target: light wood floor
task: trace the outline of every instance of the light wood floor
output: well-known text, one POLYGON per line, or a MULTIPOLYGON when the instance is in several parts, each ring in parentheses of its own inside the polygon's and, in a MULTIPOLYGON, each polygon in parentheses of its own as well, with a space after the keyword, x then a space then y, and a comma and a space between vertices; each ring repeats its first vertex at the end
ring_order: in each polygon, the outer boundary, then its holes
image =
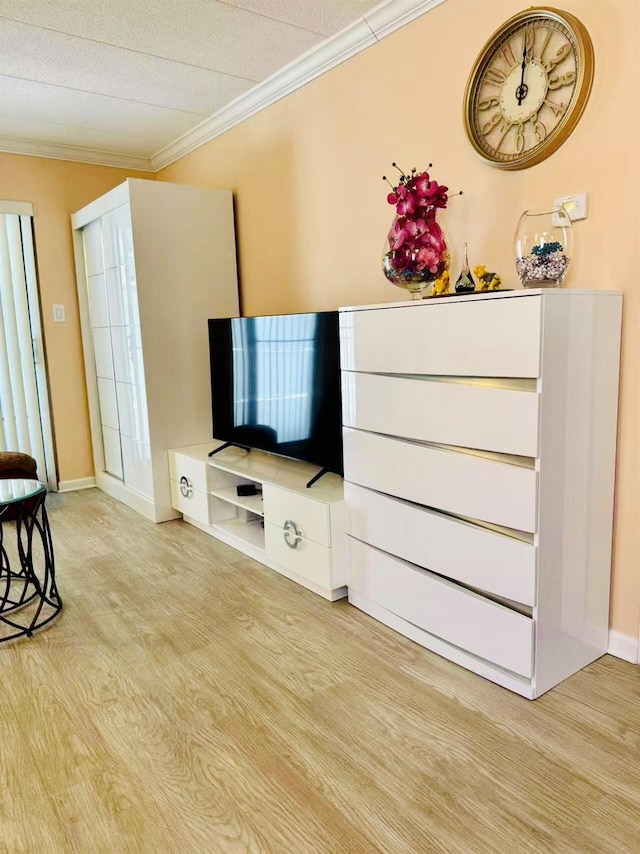
POLYGON ((522 699, 427 652, 344 603, 328 603, 179 521, 156 526, 96 490, 48 498, 65 612, 55 625, 31 639, 0 647, 2 690, 0 694, 0 851, 10 854, 73 852, 255 852, 349 854, 363 852, 640 852, 640 670, 607 656, 534 703, 522 699))

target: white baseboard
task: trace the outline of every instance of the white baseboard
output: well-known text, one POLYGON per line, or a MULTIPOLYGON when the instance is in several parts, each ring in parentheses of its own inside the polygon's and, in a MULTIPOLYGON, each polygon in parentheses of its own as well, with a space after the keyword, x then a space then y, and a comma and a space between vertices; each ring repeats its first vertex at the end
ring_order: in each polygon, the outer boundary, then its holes
POLYGON ((97 486, 109 495, 142 515, 151 521, 156 521, 155 516, 155 506, 153 501, 130 489, 119 479, 112 476, 104 471, 97 474, 97 486))
POLYGON ((112 497, 134 510, 153 522, 159 523, 180 518, 182 514, 167 505, 156 504, 153 500, 144 496, 126 486, 121 480, 101 471, 96 477, 96 486, 112 497))
POLYGON ((609 634, 609 642, 607 652, 609 654, 634 664, 640 663, 640 643, 638 637, 628 636, 610 629, 609 634))
POLYGON ((92 488, 96 486, 96 481, 95 477, 87 477, 64 481, 60 481, 58 484, 58 492, 66 492, 92 488))

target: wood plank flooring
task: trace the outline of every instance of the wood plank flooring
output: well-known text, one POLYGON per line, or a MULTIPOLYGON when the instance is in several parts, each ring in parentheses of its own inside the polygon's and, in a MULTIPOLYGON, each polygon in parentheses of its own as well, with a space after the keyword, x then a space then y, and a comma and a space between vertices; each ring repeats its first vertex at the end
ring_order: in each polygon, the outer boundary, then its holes
POLYGON ((64 611, 55 625, 31 639, 1 646, 0 739, 0 852, 32 854, 66 852, 207 852, 276 852, 280 854, 354 854, 380 852, 583 852, 640 852, 640 669, 607 656, 535 702, 528 702, 421 649, 343 602, 331 604, 181 522, 154 525, 96 490, 48 497, 64 611))

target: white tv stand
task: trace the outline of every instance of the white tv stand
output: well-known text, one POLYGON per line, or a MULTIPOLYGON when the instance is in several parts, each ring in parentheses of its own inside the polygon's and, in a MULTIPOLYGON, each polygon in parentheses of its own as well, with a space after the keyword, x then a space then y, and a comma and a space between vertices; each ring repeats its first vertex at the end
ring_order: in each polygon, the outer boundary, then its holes
POLYGON ((210 458, 208 453, 224 444, 215 440, 207 444, 176 449, 169 452, 172 506, 183 514, 184 520, 331 601, 345 597, 347 593, 344 560, 344 515, 342 478, 334 474, 326 474, 309 489, 306 484, 319 472, 317 467, 254 450, 248 451, 235 447, 226 448, 210 458), (237 496, 237 485, 252 484, 262 489, 262 495, 237 496))

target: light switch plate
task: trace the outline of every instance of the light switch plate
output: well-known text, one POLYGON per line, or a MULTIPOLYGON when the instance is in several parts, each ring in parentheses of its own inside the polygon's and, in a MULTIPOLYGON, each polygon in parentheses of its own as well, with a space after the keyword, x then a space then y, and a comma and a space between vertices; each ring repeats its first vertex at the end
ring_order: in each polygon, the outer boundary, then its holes
MULTIPOLYGON (((563 206, 567 212, 572 222, 580 220, 586 219, 588 214, 588 210, 587 193, 574 194, 559 198, 554 201, 554 208, 563 206)), ((558 218, 553 216, 553 225, 559 226, 562 224, 558 218)))
POLYGON ((59 305, 53 305, 53 322, 66 322, 66 316, 65 309, 64 305, 57 304, 59 305))

